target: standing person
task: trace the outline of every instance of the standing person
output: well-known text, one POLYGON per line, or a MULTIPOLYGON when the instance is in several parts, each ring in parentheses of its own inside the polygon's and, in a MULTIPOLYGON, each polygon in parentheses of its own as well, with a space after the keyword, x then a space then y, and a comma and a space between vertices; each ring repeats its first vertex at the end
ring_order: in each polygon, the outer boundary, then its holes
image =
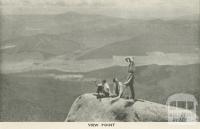
POLYGON ((128 86, 129 88, 130 86, 131 96, 131 97, 134 101, 135 99, 135 93, 134 89, 135 77, 135 65, 133 57, 129 57, 125 58, 125 61, 129 63, 128 70, 129 75, 127 80, 128 81, 124 82, 124 85, 128 86))
POLYGON ((110 95, 110 89, 109 85, 106 80, 103 80, 102 83, 104 91, 105 97, 109 97, 110 95))

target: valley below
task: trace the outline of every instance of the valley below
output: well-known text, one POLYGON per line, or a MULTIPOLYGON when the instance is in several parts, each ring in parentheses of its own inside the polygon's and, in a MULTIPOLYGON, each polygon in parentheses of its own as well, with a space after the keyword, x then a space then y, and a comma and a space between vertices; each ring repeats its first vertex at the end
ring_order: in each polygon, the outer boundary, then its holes
MULTIPOLYGON (((112 81, 113 77, 117 77, 122 82, 126 81, 127 73, 127 67, 121 66, 113 66, 111 67, 95 70, 88 72, 67 72, 56 70, 36 70, 17 73, 13 73, 1 74, 1 103, 2 107, 1 112, 1 121, 64 121, 69 111, 72 104, 77 97, 83 94, 88 93, 92 93, 96 92, 96 88, 95 81, 98 80, 106 79, 110 85, 111 90, 113 93, 113 86, 112 81)), ((167 98, 171 95, 177 93, 186 93, 194 95, 199 103, 200 99, 199 74, 200 68, 199 64, 195 64, 178 66, 163 65, 159 66, 154 64, 155 65, 136 66, 136 74, 137 76, 135 88, 137 98, 159 103, 166 104, 167 98)), ((200 109, 198 105, 197 110, 197 114, 200 115, 200 109)))

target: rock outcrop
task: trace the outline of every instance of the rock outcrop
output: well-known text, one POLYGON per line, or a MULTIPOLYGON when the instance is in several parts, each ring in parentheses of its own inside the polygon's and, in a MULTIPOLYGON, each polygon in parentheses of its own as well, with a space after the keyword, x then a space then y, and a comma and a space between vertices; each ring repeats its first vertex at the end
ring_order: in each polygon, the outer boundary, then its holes
MULTIPOLYGON (((122 98, 118 99, 114 98, 102 98, 101 100, 96 98, 95 94, 85 94, 83 95, 78 97, 73 104, 68 115, 66 119, 66 122, 115 122, 167 122, 168 120, 168 106, 144 100, 138 100, 134 102, 131 100, 124 99, 122 98)), ((171 107, 169 108, 175 109, 182 113, 181 116, 184 116, 188 114, 196 115, 196 114, 188 110, 180 109, 176 109, 175 107, 171 107)))

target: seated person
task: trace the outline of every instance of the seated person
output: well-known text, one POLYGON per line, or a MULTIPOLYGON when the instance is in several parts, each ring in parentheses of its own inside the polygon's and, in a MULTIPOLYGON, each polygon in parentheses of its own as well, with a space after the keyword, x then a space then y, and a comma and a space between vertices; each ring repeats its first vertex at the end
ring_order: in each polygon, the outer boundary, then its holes
POLYGON ((97 91, 96 92, 98 93, 98 97, 99 96, 103 94, 103 87, 102 83, 98 83, 100 84, 97 84, 97 91))

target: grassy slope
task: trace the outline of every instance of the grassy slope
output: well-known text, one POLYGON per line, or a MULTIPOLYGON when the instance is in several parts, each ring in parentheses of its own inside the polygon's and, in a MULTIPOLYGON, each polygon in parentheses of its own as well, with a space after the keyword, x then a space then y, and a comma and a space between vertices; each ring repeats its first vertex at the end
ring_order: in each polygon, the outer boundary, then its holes
POLYGON ((1 116, 2 121, 64 121, 71 106, 76 97, 86 92, 91 92, 94 88, 85 83, 76 82, 64 81, 55 80, 50 78, 36 78, 20 77, 11 75, 2 76, 2 81, 1 87, 2 85, 1 94, 2 100, 1 102, 3 114, 1 116), (87 88, 83 87, 87 86, 87 88))

